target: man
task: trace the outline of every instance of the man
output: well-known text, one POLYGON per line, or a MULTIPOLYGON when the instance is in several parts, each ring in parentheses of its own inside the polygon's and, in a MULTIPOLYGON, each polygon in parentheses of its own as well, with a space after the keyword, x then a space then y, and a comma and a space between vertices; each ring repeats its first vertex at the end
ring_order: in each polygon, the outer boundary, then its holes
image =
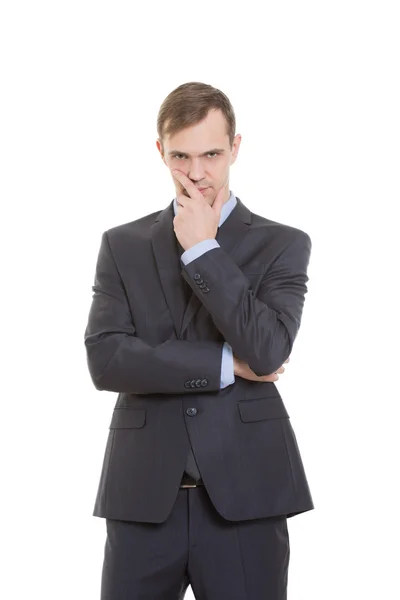
POLYGON ((93 298, 85 338, 89 371, 96 389, 118 392, 109 432, 93 515, 106 519, 107 535, 102 576, 101 598, 109 600, 175 600, 184 596, 189 583, 197 600, 276 600, 286 598, 290 549, 286 519, 314 508, 290 418, 274 383, 283 372, 301 323, 312 241, 305 232, 252 213, 229 188, 229 168, 236 160, 242 136, 235 134, 235 115, 229 100, 220 90, 196 81, 177 87, 164 101, 159 111, 157 147, 173 178, 177 196, 166 208, 103 232, 97 263, 93 298))

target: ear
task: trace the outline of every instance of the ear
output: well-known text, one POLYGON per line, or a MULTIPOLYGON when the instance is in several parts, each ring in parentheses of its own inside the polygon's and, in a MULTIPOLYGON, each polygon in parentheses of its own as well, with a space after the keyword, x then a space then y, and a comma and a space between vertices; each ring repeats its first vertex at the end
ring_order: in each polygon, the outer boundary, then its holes
POLYGON ((242 137, 241 134, 237 134, 234 138, 231 157, 230 164, 231 165, 236 161, 242 137))
POLYGON ((158 139, 156 141, 156 146, 158 150, 160 153, 162 159, 165 164, 166 164, 165 158, 164 157, 164 153, 161 142, 158 137, 158 139))

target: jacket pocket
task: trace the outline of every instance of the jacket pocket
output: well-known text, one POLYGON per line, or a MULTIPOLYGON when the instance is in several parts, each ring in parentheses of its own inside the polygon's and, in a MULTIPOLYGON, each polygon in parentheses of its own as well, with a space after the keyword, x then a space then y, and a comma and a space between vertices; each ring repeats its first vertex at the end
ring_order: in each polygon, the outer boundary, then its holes
POLYGON ((114 409, 109 429, 135 428, 139 428, 143 427, 146 421, 146 408, 116 408, 114 409))
POLYGON ((280 396, 270 397, 243 400, 238 402, 238 406, 240 417, 243 422, 250 422, 281 418, 289 418, 289 415, 283 402, 280 396))

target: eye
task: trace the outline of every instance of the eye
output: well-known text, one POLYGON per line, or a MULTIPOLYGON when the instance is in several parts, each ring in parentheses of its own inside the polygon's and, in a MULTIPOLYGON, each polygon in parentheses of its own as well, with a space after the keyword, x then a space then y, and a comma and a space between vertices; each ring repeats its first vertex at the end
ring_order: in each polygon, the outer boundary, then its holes
MULTIPOLYGON (((177 153, 173 155, 172 155, 174 159, 181 160, 186 158, 186 155, 177 153)), ((207 154, 209 158, 214 158, 220 153, 216 152, 209 152, 207 154)))

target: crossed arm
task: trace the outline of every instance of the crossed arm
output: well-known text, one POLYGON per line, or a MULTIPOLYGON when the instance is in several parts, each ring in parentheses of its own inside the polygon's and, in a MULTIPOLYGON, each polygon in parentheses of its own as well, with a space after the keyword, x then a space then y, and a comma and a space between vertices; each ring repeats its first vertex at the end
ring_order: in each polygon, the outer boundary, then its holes
POLYGON ((245 362, 257 376, 273 373, 279 369, 291 354, 293 345, 300 327, 308 279, 307 270, 311 252, 311 238, 304 232, 296 229, 266 272, 255 295, 244 273, 221 247, 213 248, 186 266, 182 274, 209 312, 215 325, 239 359, 245 362), (200 273, 210 291, 206 294, 195 284, 195 273, 200 273))
MULTIPOLYGON (((233 350, 239 361, 246 364, 256 376, 264 376, 279 370, 289 356, 299 328, 308 278, 306 272, 311 249, 311 239, 303 232, 299 232, 275 261, 265 275, 256 298, 251 289, 249 282, 241 270, 220 247, 205 253, 185 266, 183 276, 207 308, 215 324, 233 350), (194 283, 192 275, 200 271, 210 287, 209 294, 202 294, 194 283)), ((186 394, 220 390, 221 365, 223 342, 203 341, 169 340, 153 347, 137 336, 124 286, 115 263, 107 233, 103 232, 97 262, 92 302, 84 337, 89 371, 96 389, 139 394, 186 394), (206 383, 200 387, 184 387, 187 380, 199 380, 206 383)))

